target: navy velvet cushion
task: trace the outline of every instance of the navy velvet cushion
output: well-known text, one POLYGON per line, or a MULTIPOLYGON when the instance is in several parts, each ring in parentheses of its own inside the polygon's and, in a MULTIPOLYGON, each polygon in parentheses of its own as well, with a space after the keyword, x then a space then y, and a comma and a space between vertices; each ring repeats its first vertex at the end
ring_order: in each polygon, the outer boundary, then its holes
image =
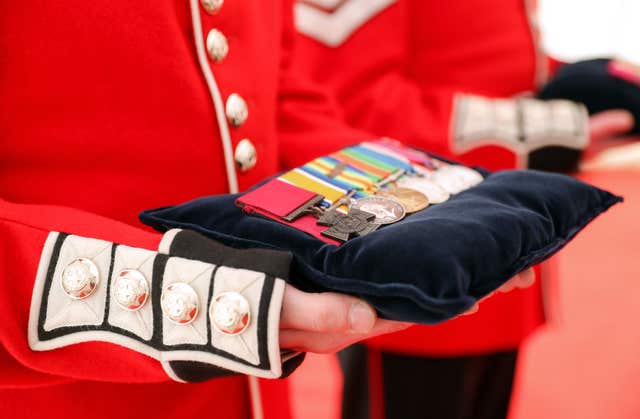
POLYGON ((453 197, 448 201, 407 217, 398 223, 386 226, 366 236, 353 239, 339 246, 324 243, 302 232, 269 219, 245 214, 234 203, 238 195, 209 196, 176 206, 146 211, 139 216, 143 222, 161 231, 173 228, 191 229, 230 246, 239 248, 260 247, 288 250, 294 254, 289 282, 306 291, 336 291, 358 296, 368 301, 386 318, 428 324, 439 322, 456 316, 469 308, 479 299, 497 288, 520 271, 544 260, 560 249, 590 221, 622 198, 563 175, 531 171, 505 171, 491 174, 480 184, 453 197))
POLYGON ((571 100, 585 104, 591 114, 610 109, 626 109, 632 113, 636 122, 632 133, 640 134, 640 87, 635 84, 611 75, 607 69, 610 59, 601 58, 588 60, 562 66, 553 78, 539 93, 539 97, 543 99, 552 99, 561 98, 571 100))

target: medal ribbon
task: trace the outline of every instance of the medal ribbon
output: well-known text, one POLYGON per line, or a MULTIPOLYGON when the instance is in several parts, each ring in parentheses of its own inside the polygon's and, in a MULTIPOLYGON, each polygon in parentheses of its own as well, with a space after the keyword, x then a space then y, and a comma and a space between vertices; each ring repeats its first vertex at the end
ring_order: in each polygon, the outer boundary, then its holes
POLYGON ((396 154, 381 152, 380 148, 375 147, 375 145, 372 146, 365 143, 357 146, 350 147, 349 150, 359 153, 370 159, 374 159, 376 161, 381 162, 389 166, 393 169, 392 172, 402 169, 409 174, 413 169, 409 160, 396 154))
POLYGON ((391 171, 386 170, 378 167, 365 161, 352 156, 352 155, 345 152, 345 150, 341 150, 329 156, 339 161, 352 167, 376 177, 378 181, 382 180, 391 174, 391 171))
POLYGON ((328 156, 325 156, 318 159, 316 159, 333 168, 343 164, 343 173, 349 173, 349 176, 357 178, 366 183, 377 183, 380 179, 376 176, 340 162, 339 161, 328 156))
POLYGON ((346 195, 347 192, 344 189, 334 185, 316 177, 309 173, 299 168, 290 171, 280 176, 279 179, 307 190, 321 195, 325 198, 324 202, 325 206, 329 206, 334 202, 346 195))
POLYGON ((363 152, 355 147, 351 147, 342 150, 342 154, 343 153, 355 159, 366 163, 379 169, 384 171, 385 177, 391 174, 398 169, 392 165, 387 163, 380 159, 376 159, 376 158, 363 152))
POLYGON ((358 199, 375 194, 384 181, 398 175, 427 172, 438 168, 433 159, 426 154, 409 148, 396 141, 388 139, 383 139, 376 142, 367 142, 345 148, 328 156, 324 156, 307 163, 280 176, 279 179, 304 189, 321 195, 325 198, 321 206, 328 207, 351 192, 354 199, 358 199), (430 170, 422 167, 414 168, 413 162, 432 168, 430 170))
POLYGON ((419 164, 431 169, 437 169, 447 164, 431 157, 427 154, 417 150, 408 147, 396 140, 385 138, 374 143, 388 149, 392 152, 397 153, 407 158, 410 162, 419 164))
POLYGON ((354 198, 359 198, 369 195, 360 191, 351 184, 331 177, 307 165, 304 165, 299 169, 303 172, 308 176, 313 178, 330 184, 339 189, 343 191, 343 196, 347 194, 352 190, 358 191, 354 194, 354 198))
POLYGON ((390 147, 388 147, 376 142, 364 142, 360 144, 361 146, 396 159, 406 164, 410 164, 412 163, 411 159, 390 147))
POLYGON ((341 188, 348 187, 348 190, 352 190, 359 191, 365 194, 370 194, 374 193, 376 189, 374 180, 358 171, 354 170, 348 166, 342 167, 340 173, 333 173, 340 163, 332 159, 334 161, 328 161, 323 158, 319 158, 304 165, 302 169, 316 176, 321 176, 322 179, 335 185, 341 188))

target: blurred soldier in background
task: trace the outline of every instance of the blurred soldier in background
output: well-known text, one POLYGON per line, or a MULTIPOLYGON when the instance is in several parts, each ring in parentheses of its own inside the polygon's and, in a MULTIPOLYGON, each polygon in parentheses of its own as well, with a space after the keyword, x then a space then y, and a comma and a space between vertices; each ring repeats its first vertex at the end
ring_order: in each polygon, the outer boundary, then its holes
MULTIPOLYGON (((428 150, 492 169, 536 167, 571 170, 590 139, 626 132, 634 125, 628 113, 614 112, 589 119, 582 105, 566 101, 543 102, 532 98, 558 65, 543 52, 539 44, 533 0, 477 0, 444 2, 435 0, 299 0, 295 7, 296 25, 301 37, 296 63, 334 93, 347 123, 380 136, 389 136, 428 150)), ((540 280, 534 286, 487 299, 477 314, 462 317, 435 327, 419 326, 354 347, 340 354, 344 372, 343 419, 383 418, 500 418, 507 413, 519 344, 544 320, 540 280)))

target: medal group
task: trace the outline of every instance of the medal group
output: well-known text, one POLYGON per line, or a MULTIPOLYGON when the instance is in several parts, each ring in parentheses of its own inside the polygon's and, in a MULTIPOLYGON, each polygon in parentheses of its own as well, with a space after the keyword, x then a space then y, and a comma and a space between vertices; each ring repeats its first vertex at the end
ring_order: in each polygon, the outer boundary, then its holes
POLYGON ((391 139, 382 139, 374 142, 364 142, 315 159, 276 178, 237 200, 238 205, 289 225, 321 238, 326 238, 339 242, 345 242, 352 238, 365 235, 385 225, 396 223, 408 215, 427 209, 430 205, 443 203, 453 196, 483 181, 481 173, 467 167, 448 163, 391 139), (315 223, 300 220, 310 216, 315 219, 315 223), (281 198, 276 205, 275 195, 281 198))

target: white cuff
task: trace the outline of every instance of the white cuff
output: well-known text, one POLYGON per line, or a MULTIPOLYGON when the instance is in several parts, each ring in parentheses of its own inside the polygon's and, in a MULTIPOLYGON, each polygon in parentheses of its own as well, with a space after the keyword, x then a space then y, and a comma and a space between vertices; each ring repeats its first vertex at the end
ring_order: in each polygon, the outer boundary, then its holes
POLYGON ((574 149, 584 149, 588 144, 589 139, 588 126, 588 114, 586 108, 581 104, 565 100, 556 100, 544 101, 530 98, 494 99, 474 95, 460 94, 455 97, 452 119, 452 150, 457 153, 463 153, 481 146, 492 145, 501 146, 521 155, 526 155, 540 148, 551 146, 559 146, 574 149))
POLYGON ((283 280, 262 272, 219 265, 88 238, 53 232, 47 238, 42 254, 33 292, 29 323, 29 346, 36 351, 51 350, 82 342, 99 341, 114 343, 147 355, 165 363, 169 361, 201 362, 231 371, 268 378, 278 378, 282 373, 278 336, 280 312, 285 284, 283 280))

